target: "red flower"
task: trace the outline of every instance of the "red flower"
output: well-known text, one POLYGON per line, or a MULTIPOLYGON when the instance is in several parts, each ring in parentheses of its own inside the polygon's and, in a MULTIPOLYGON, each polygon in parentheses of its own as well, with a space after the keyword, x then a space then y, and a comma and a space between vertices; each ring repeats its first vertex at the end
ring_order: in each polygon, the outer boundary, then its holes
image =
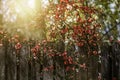
POLYGON ((48 68, 44 68, 44 71, 48 71, 48 68))
POLYGON ((92 31, 90 30, 85 31, 89 34, 92 34, 92 31))
POLYGON ((36 45, 35 47, 31 49, 32 52, 34 57, 35 57, 37 52, 39 51, 40 47, 40 45, 36 45))
POLYGON ((68 28, 66 28, 60 31, 62 32, 60 33, 65 34, 68 30, 68 28))
POLYGON ((97 53, 97 51, 93 51, 93 54, 96 55, 97 53))
POLYGON ((37 52, 38 51, 34 48, 31 49, 32 53, 36 54, 37 52))
POLYGON ((88 21, 90 23, 94 20, 91 18, 89 18, 88 21))
POLYGON ((40 47, 40 45, 36 45, 35 47, 36 51, 39 51, 40 47))
POLYGON ((83 46, 85 44, 82 42, 77 43, 78 46, 83 46))
POLYGON ((86 68, 86 64, 84 63, 79 65, 81 66, 80 67, 85 69, 86 68))
POLYGON ((66 50, 62 55, 62 56, 66 56, 67 54, 66 50))
POLYGON ((68 3, 68 0, 60 0, 61 4, 63 2, 68 3))
POLYGON ((22 46, 19 42, 15 45, 15 49, 19 50, 19 48, 20 50, 22 46))

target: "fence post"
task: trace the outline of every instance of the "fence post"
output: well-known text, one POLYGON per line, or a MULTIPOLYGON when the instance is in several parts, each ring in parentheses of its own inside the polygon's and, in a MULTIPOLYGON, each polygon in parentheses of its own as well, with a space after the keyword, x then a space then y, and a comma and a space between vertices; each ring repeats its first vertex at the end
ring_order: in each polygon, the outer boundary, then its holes
POLYGON ((4 55, 5 65, 4 73, 5 77, 5 80, 8 80, 8 53, 7 55, 8 51, 7 52, 8 48, 8 42, 6 38, 5 37, 4 43, 4 47, 5 53, 4 51, 5 55, 4 53, 5 57, 4 55))
POLYGON ((43 64, 40 63, 40 80, 43 80, 43 64))
POLYGON ((16 73, 17 71, 16 76, 16 80, 20 80, 20 55, 21 47, 22 47, 20 43, 18 42, 15 46, 16 56, 17 60, 16 61, 16 73))
POLYGON ((53 72, 53 80, 55 80, 56 72, 56 66, 55 57, 53 57, 53 69, 54 67, 53 72))
POLYGON ((16 59, 17 57, 16 64, 17 67, 16 68, 17 73, 16 74, 16 80, 20 80, 20 50, 16 50, 16 59))
POLYGON ((29 49, 27 50, 29 50, 29 54, 28 65, 28 80, 32 80, 31 75, 32 77, 31 72, 31 42, 29 47, 28 45, 29 49))
POLYGON ((33 62, 33 80, 36 80, 36 61, 33 57, 32 64, 33 62))

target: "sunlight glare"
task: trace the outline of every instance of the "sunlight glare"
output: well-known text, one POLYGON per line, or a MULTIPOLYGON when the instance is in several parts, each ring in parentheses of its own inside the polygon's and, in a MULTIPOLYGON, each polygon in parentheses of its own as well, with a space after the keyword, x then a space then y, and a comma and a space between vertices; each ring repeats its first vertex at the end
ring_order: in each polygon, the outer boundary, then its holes
POLYGON ((43 7, 45 7, 46 9, 47 5, 49 5, 49 1, 47 0, 42 0, 43 2, 43 7))
POLYGON ((34 0, 29 0, 28 2, 28 6, 33 9, 34 7, 35 9, 35 4, 34 0))
POLYGON ((15 9, 17 13, 20 13, 20 10, 17 6, 15 9))

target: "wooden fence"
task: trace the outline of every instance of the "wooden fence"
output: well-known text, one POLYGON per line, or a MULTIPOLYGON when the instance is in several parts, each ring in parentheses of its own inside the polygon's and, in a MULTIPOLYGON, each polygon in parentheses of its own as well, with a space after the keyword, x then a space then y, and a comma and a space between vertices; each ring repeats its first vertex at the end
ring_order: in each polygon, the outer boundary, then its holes
MULTIPOLYGON (((76 65, 76 69, 74 71, 68 73, 64 71, 64 66, 60 67, 56 65, 60 65, 53 60, 55 59, 51 60, 45 57, 42 57, 44 58, 40 60, 43 60, 42 63, 36 60, 34 56, 32 55, 31 51, 31 47, 28 45, 23 45, 22 49, 20 51, 16 51, 13 46, 15 45, 11 44, 10 44, 6 42, 5 45, 6 46, 0 47, 0 80, 100 80, 98 79, 101 75, 102 80, 113 80, 114 77, 114 80, 120 80, 120 59, 120 44, 116 43, 116 42, 109 46, 108 43, 104 43, 101 47, 101 54, 99 55, 94 56, 90 56, 88 57, 83 54, 79 56, 79 61, 81 64, 85 62, 87 60, 88 65, 87 69, 84 70, 84 68, 78 67, 78 69, 76 65), (52 64, 56 67, 54 67, 53 70, 46 70, 48 69, 45 67, 49 66, 49 69, 52 68, 48 65, 52 64), (73 78, 71 79, 66 77, 65 75, 68 74, 69 76, 69 73, 71 73, 73 78), (54 64, 52 63, 56 63, 54 64)), ((55 60, 57 60, 56 58, 55 60)))

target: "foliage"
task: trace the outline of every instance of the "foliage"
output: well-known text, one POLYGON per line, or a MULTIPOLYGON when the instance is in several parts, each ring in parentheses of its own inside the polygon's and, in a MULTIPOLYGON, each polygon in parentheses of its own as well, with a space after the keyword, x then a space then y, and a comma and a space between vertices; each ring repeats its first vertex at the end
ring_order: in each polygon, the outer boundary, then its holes
MULTIPOLYGON (((59 60, 58 61, 54 62, 59 64, 59 67, 62 60, 62 64, 65 70, 66 75, 66 79, 72 79, 73 77, 71 73, 69 72, 74 71, 76 72, 77 68, 82 67, 83 67, 86 71, 88 67, 85 66, 88 66, 88 60, 80 64, 79 60, 81 56, 77 56, 81 54, 86 55, 86 59, 88 59, 90 55, 97 55, 99 50, 98 46, 99 44, 99 40, 100 38, 99 33, 100 23, 98 22, 97 9, 93 8, 95 7, 90 7, 86 5, 84 1, 80 0, 76 1, 72 0, 73 1, 65 0, 61 0, 56 3, 55 3, 52 1, 50 1, 48 18, 48 26, 47 28, 49 32, 48 36, 48 40, 54 42, 56 46, 57 45, 59 46, 57 47, 62 47, 60 50, 55 48, 52 49, 56 51, 52 54, 54 55, 51 54, 52 57, 57 57, 59 60), (75 48, 83 49, 81 50, 83 51, 77 51, 79 50, 75 48), (62 46, 60 45, 57 44, 62 44, 62 46), (76 58, 78 57, 78 59, 76 58)), ((53 59, 54 61, 54 58, 53 59)))
POLYGON ((115 40, 119 40, 119 34, 118 36, 119 30, 118 28, 120 27, 118 26, 120 23, 120 14, 119 13, 120 9, 118 8, 120 8, 119 3, 120 5, 120 1, 118 0, 114 1, 114 0, 105 1, 105 0, 100 1, 102 0, 95 0, 97 1, 93 1, 91 4, 91 5, 96 7, 101 10, 100 13, 102 14, 99 14, 100 18, 99 21, 100 19, 100 21, 103 25, 101 33, 103 34, 102 40, 106 40, 105 39, 109 40, 111 37, 111 35, 114 39, 115 40))

